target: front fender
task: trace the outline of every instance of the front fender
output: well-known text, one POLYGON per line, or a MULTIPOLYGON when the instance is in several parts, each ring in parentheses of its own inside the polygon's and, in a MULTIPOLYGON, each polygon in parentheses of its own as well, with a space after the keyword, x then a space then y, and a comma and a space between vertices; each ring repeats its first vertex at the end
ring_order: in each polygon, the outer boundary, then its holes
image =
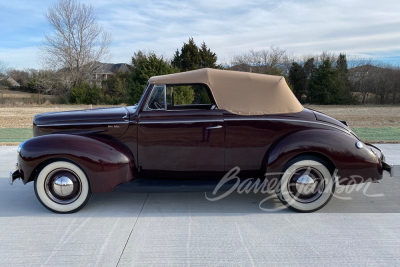
POLYGON ((134 158, 130 151, 121 144, 116 141, 99 137, 62 134, 53 134, 32 138, 24 143, 19 153, 19 166, 23 182, 26 183, 33 180, 38 170, 47 162, 55 160, 67 160, 76 163, 86 174, 90 183, 92 192, 97 193, 113 191, 116 186, 122 183, 130 181, 136 178, 134 158))
POLYGON ((271 147, 267 153, 267 173, 278 173, 282 172, 285 165, 288 161, 297 156, 303 154, 311 154, 319 156, 333 164, 332 167, 338 170, 337 174, 339 178, 339 182, 343 185, 351 183, 361 183, 370 180, 378 180, 382 178, 382 166, 379 158, 365 145, 360 150, 354 145, 358 140, 353 136, 340 131, 317 129, 312 129, 295 132, 279 141, 271 147))

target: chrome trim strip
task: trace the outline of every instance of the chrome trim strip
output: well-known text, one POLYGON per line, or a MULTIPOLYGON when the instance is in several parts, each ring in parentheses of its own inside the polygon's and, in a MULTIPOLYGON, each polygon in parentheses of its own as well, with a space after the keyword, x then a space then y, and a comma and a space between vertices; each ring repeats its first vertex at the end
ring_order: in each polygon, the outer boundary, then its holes
POLYGON ((217 125, 217 126, 210 127, 206 127, 206 130, 219 129, 220 129, 224 126, 221 125, 217 125))
POLYGON ((288 119, 264 118, 242 118, 234 119, 226 118, 225 121, 235 121, 250 120, 255 121, 253 120, 266 121, 286 121, 302 123, 306 123, 317 124, 326 126, 338 129, 347 133, 350 133, 350 131, 335 125, 331 124, 329 124, 317 121, 308 121, 302 120, 288 119))
POLYGON ((138 124, 164 124, 181 123, 194 123, 211 122, 218 122, 223 123, 223 120, 221 119, 217 120, 195 120, 187 121, 189 120, 184 120, 178 121, 180 120, 166 120, 148 121, 139 121, 138 124))
POLYGON ((78 123, 67 123, 49 124, 40 124, 35 126, 40 127, 47 127, 60 126, 64 126, 81 125, 99 125, 107 124, 111 125, 120 124, 129 124, 129 121, 126 121, 122 122, 96 122, 78 123))
MULTIPOLYGON (((300 123, 308 123, 321 125, 331 127, 342 131, 351 134, 351 132, 350 131, 335 125, 321 122, 311 121, 300 120, 290 119, 286 119, 264 118, 242 118, 236 119, 224 118, 224 121, 250 121, 248 120, 255 121, 286 121, 300 123)), ((195 120, 187 121, 189 120, 184 121, 166 120, 160 120, 156 121, 146 121, 140 122, 139 120, 139 124, 154 124, 158 123, 163 124, 182 123, 186 123, 207 122, 221 122, 221 120, 195 120)))

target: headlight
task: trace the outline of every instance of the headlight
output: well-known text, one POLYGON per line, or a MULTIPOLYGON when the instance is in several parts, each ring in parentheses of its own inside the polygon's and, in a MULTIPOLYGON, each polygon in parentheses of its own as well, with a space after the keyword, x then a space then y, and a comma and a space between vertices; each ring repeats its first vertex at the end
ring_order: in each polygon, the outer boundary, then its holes
POLYGON ((18 147, 17 151, 19 154, 21 150, 23 145, 26 141, 23 141, 18 147))

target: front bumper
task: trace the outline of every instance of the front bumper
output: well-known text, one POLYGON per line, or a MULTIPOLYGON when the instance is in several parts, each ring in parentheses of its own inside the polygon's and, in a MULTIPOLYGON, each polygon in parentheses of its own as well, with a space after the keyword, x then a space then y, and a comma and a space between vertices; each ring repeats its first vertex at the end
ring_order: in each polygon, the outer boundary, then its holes
POLYGON ((22 178, 21 174, 19 170, 17 170, 13 172, 11 170, 10 172, 9 181, 10 185, 13 185, 13 182, 17 179, 22 178))
POLYGON ((389 173, 390 177, 393 177, 394 175, 394 168, 392 164, 389 164, 385 162, 386 160, 384 154, 381 149, 371 144, 367 143, 365 144, 370 147, 373 152, 379 157, 381 161, 382 167, 383 170, 389 173), (380 155, 377 154, 374 150, 375 150, 379 151, 380 155))

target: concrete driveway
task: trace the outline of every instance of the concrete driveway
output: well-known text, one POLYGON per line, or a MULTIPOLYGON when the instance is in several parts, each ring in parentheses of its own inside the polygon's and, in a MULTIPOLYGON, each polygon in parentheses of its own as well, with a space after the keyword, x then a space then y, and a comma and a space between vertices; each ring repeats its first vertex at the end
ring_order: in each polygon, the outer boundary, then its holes
MULTIPOLYGON (((400 169, 396 170, 396 178, 385 177, 381 182, 348 194, 343 192, 336 197, 321 211, 310 214, 298 214, 285 209, 273 212, 260 211, 259 202, 268 197, 263 207, 275 208, 281 205, 275 196, 258 194, 244 195, 235 194, 216 202, 206 201, 204 193, 110 193, 95 195, 87 206, 78 213, 66 215, 55 214, 42 207, 35 197, 32 183, 25 185, 17 180, 12 187, 8 185, 8 172, 14 168, 17 147, 0 147, 0 266, 53 265, 85 266, 178 265, 243 265, 247 266, 294 265, 320 266, 325 265, 348 266, 373 265, 400 266, 400 169)), ((385 150, 388 162, 400 165, 400 145, 378 145, 385 150)))

